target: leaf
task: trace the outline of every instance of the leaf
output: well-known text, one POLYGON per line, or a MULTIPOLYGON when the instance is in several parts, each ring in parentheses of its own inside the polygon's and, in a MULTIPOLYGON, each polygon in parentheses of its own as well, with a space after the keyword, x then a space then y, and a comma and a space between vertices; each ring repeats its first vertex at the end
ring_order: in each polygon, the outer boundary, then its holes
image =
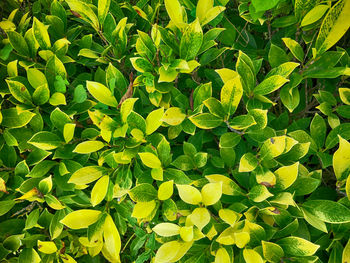
POLYGON ((224 248, 220 248, 216 251, 215 258, 215 262, 213 263, 231 263, 231 260, 229 255, 226 249, 224 248))
POLYGON ((180 46, 180 58, 184 59, 188 61, 194 59, 196 56, 202 44, 203 40, 203 32, 199 22, 199 19, 197 19, 189 25, 187 27, 185 30, 181 39, 180 46))
POLYGON ((237 130, 241 130, 246 129, 256 124, 255 119, 250 115, 239 115, 241 116, 237 116, 232 119, 228 121, 228 126, 229 126, 233 129, 237 130))
POLYGON ((34 36, 39 45, 41 49, 46 50, 51 48, 51 44, 49 35, 47 30, 44 24, 41 22, 35 17, 34 16, 33 23, 33 28, 34 36))
POLYGON ((207 206, 213 205, 219 201, 221 197, 222 193, 222 183, 220 182, 216 182, 218 183, 209 183, 203 186, 202 190, 201 191, 202 199, 202 203, 207 206))
POLYGON ((49 207, 55 210, 60 210, 65 208, 57 198, 49 194, 46 194, 45 196, 45 200, 49 207))
POLYGON ((235 226, 233 225, 238 221, 240 217, 239 217, 238 213, 237 213, 230 209, 220 209, 219 212, 219 216, 223 221, 231 226, 235 226))
POLYGON ((277 244, 281 246, 284 251, 285 255, 300 256, 311 256, 318 250, 320 246, 314 244, 309 241, 299 237, 290 236, 292 237, 287 237, 277 241, 277 244))
POLYGON ((249 198, 254 202, 258 203, 264 201, 268 198, 274 195, 272 194, 267 190, 266 186, 259 184, 260 185, 255 185, 249 192, 249 198))
POLYGON ((284 252, 282 248, 278 245, 274 243, 265 241, 262 241, 262 247, 264 258, 269 261, 276 262, 280 261, 284 256, 284 252))
POLYGON ((99 26, 99 22, 98 18, 95 13, 87 3, 81 1, 75 0, 66 0, 71 10, 73 11, 80 17, 87 22, 91 24, 91 25, 94 29, 98 30, 99 26))
POLYGON ((342 255, 342 262, 345 262, 343 263, 349 262, 350 258, 350 242, 349 240, 343 250, 342 255))
POLYGON ((301 27, 303 27, 311 24, 319 20, 325 13, 329 8, 329 6, 320 4, 311 9, 304 17, 301 22, 301 27))
POLYGON ((221 90, 220 99, 221 97, 221 102, 228 116, 234 113, 235 112, 242 97, 243 93, 243 89, 239 76, 227 81, 224 85, 221 90))
POLYGON ((127 118, 132 111, 135 103, 138 99, 139 98, 128 98, 122 102, 120 110, 121 118, 124 123, 127 121, 127 118))
POLYGON ((259 253, 252 249, 244 249, 243 252, 243 256, 246 263, 262 263, 264 262, 262 258, 259 253))
POLYGON ((54 242, 50 241, 42 241, 38 240, 37 242, 38 250, 43 253, 46 254, 51 254, 56 252, 57 250, 57 248, 54 242))
POLYGON ((160 236, 167 237, 177 235, 180 233, 180 228, 178 225, 171 223, 160 223, 151 229, 156 233, 156 234, 160 236))
POLYGON ((51 150, 55 149, 61 145, 62 145, 63 142, 61 140, 56 134, 49 132, 45 131, 41 131, 33 135, 33 137, 27 142, 43 150, 51 150))
POLYGON ((339 138, 339 146, 338 150, 334 153, 333 158, 333 167, 335 175, 338 180, 342 180, 346 178, 350 175, 350 143, 344 139, 340 136, 338 136, 339 138))
POLYGON ((158 199, 161 200, 166 200, 170 198, 172 196, 173 192, 173 180, 171 180, 166 182, 165 182, 160 185, 158 189, 158 199))
POLYGON ((183 15, 182 12, 182 8, 178 0, 164 0, 165 7, 168 14, 171 20, 177 27, 182 28, 184 23, 183 15))
POLYGON ((111 262, 120 262, 119 256, 121 248, 121 239, 117 228, 111 216, 109 215, 108 214, 105 220, 103 228, 104 248, 108 253, 113 261, 111 262))
POLYGON ((139 202, 135 205, 131 216, 140 219, 145 218, 149 216, 153 211, 156 207, 156 202, 153 200, 149 202, 139 202))
POLYGON ((177 107, 170 107, 170 108, 166 110, 162 118, 162 121, 166 122, 168 124, 173 126, 181 124, 186 117, 186 114, 182 113, 181 109, 177 107))
MULTIPOLYGON (((254 7, 256 12, 264 11, 267 10, 271 9, 276 6, 279 2, 279 0, 272 0, 268 2, 266 2, 263 0, 253 0, 252 3, 252 4, 254 7)), ((246 262, 249 263, 251 262, 246 262)))
POLYGON ((9 200, 5 201, 0 201, 0 216, 6 215, 5 214, 9 211, 10 211, 15 204, 15 201, 13 200, 9 200))
POLYGON ((222 184, 222 193, 226 195, 236 195, 241 193, 241 190, 238 185, 236 185, 234 181, 226 176, 218 174, 211 174, 213 175, 208 175, 205 177, 209 180, 208 181, 212 183, 217 182, 221 182, 222 184))
POLYGON ((249 152, 247 153, 246 153, 241 157, 239 167, 239 172, 250 172, 254 170, 258 165, 258 160, 255 155, 249 152))
POLYGON ((63 131, 63 135, 66 143, 70 142, 73 138, 74 137, 74 133, 76 125, 77 124, 71 123, 66 123, 64 126, 63 131))
POLYGON ((136 186, 131 190, 128 193, 131 199, 136 202, 149 202, 153 200, 157 199, 157 192, 154 187, 150 184, 146 183, 141 183, 143 184, 139 184, 136 186))
POLYGON ((159 159, 156 155, 153 154, 148 152, 143 152, 145 153, 138 153, 138 154, 140 157, 143 164, 150 168, 161 168, 161 163, 159 159))
POLYGON ((29 49, 27 44, 23 36, 15 31, 7 31, 8 38, 12 47, 21 55, 28 57, 29 57, 29 49))
POLYGON ((90 225, 91 225, 97 221, 101 213, 100 211, 88 209, 83 209, 79 210, 76 210, 70 213, 63 218, 60 222, 61 223, 68 227, 72 229, 79 229, 86 228, 90 225))
POLYGON ((103 167, 97 166, 87 166, 79 169, 73 173, 68 182, 69 183, 73 183, 77 185, 83 185, 88 184, 98 179, 104 175, 107 171, 107 169, 103 167))
POLYGON ((155 257, 155 263, 159 263, 176 262, 171 260, 173 260, 180 249, 181 247, 179 242, 177 241, 171 241, 166 243, 165 243, 158 249, 156 254, 155 257))
POLYGON ((199 0, 197 4, 196 11, 196 16, 199 20, 199 21, 203 26, 203 21, 204 21, 206 16, 209 11, 209 10, 213 8, 214 2, 213 0, 199 0))
POLYGON ((196 208, 192 213, 192 214, 188 216, 191 222, 196 226, 197 226, 200 231, 210 222, 210 215, 209 211, 205 208, 196 208))
POLYGON ((100 23, 100 25, 103 25, 109 10, 110 6, 111 0, 99 0, 98 3, 98 19, 100 23))
POLYGON ((159 108, 159 109, 153 111, 149 113, 146 119, 146 134, 149 135, 156 131, 162 124, 164 122, 162 121, 164 113, 164 109, 163 108, 159 108))
POLYGON ((312 200, 305 202, 302 206, 303 209, 320 220, 327 223, 331 223, 335 224, 346 223, 350 222, 350 209, 339 203, 333 202, 335 201, 325 200, 312 200))
POLYGON ((54 92, 56 93, 52 94, 51 98, 49 99, 49 103, 54 106, 62 105, 66 105, 66 99, 63 93, 58 92, 54 92))
POLYGON ((107 193, 109 182, 109 176, 105 175, 106 176, 103 176, 97 181, 92 189, 91 194, 91 203, 93 207, 97 205, 102 202, 105 197, 107 193))
POLYGON ((343 103, 347 105, 350 105, 350 89, 348 88, 339 88, 339 92, 340 98, 343 103))
POLYGON ((217 127, 221 125, 223 121, 223 119, 209 113, 203 113, 199 114, 189 117, 189 120, 198 127, 202 129, 212 129, 217 127))
POLYGON ((304 52, 302 48, 298 42, 292 39, 288 38, 282 38, 282 39, 284 43, 288 48, 294 56, 296 58, 301 62, 303 62, 304 58, 304 52))
POLYGON ((20 102, 24 103, 25 104, 31 104, 32 99, 30 94, 26 87, 21 83, 16 81, 6 80, 7 84, 12 95, 12 96, 20 102))
POLYGON ((38 105, 42 105, 48 102, 50 98, 50 91, 47 84, 40 85, 42 86, 37 87, 33 94, 33 100, 34 104, 38 105))
POLYGON ((255 87, 254 92, 255 95, 265 95, 269 94, 278 89, 282 86, 287 82, 290 80, 278 75, 274 75, 272 76, 267 78, 262 81, 259 85, 255 87))
POLYGON ((277 185, 275 185, 281 189, 286 189, 294 183, 298 176, 299 162, 297 162, 292 165, 288 166, 284 166, 278 169, 274 172, 276 176, 277 180, 277 185))
POLYGON ((100 141, 87 141, 80 143, 74 148, 73 152, 74 152, 82 154, 87 154, 99 151, 101 149, 104 147, 104 143, 100 141))
POLYGON ((104 104, 113 107, 117 107, 118 105, 117 101, 110 90, 107 87, 100 83, 91 81, 87 81, 87 88, 90 93, 95 99, 104 104))
POLYGON ((204 25, 212 21, 213 20, 221 13, 225 10, 225 7, 221 6, 216 6, 212 8, 206 13, 205 19, 201 22, 201 25, 204 25))
POLYGON ((318 54, 322 54, 338 42, 340 38, 344 35, 350 26, 350 22, 348 18, 350 15, 350 0, 341 0, 334 4, 333 6, 328 12, 323 21, 320 28, 319 33, 316 39, 315 46, 318 54))
POLYGON ((198 189, 195 188, 195 187, 188 185, 177 185, 177 187, 179 194, 180 198, 186 203, 195 205, 201 202, 202 200, 202 196, 198 189))

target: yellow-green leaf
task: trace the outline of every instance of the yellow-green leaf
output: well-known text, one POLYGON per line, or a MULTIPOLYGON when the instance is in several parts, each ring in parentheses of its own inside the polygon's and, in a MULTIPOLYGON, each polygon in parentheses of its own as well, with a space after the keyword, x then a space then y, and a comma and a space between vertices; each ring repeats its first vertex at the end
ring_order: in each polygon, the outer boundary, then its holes
POLYGON ((184 226, 186 227, 181 227, 180 230, 180 235, 183 241, 184 240, 185 242, 189 242, 193 240, 194 234, 193 230, 193 226, 184 226))
POLYGON ((350 105, 350 88, 339 88, 339 92, 340 98, 343 103, 347 105, 350 105))
POLYGON ((120 262, 119 255, 121 248, 121 241, 119 233, 113 220, 111 216, 109 215, 108 214, 105 220, 103 229, 104 245, 104 250, 105 248, 113 261, 114 262, 120 262))
POLYGON ((250 172, 254 170, 258 165, 258 160, 254 154, 249 152, 247 153, 246 153, 241 157, 239 165, 239 172, 250 172))
POLYGON ((176 26, 180 28, 183 27, 184 23, 182 8, 178 0, 165 0, 164 2, 166 9, 167 12, 171 20, 176 26))
POLYGON ((281 189, 285 189, 292 185, 295 181, 297 179, 299 166, 299 162, 297 162, 292 165, 288 166, 285 166, 281 167, 274 172, 276 176, 277 180, 277 186, 281 189))
POLYGON ((250 240, 250 236, 248 232, 247 232, 241 231, 243 232, 235 232, 234 235, 235 243, 238 248, 242 248, 246 246, 249 242, 250 240))
POLYGON ((51 254, 56 252, 57 251, 57 247, 54 242, 50 241, 42 241, 38 240, 37 244, 38 248, 39 251, 45 254, 51 254))
POLYGON ((41 49, 45 50, 51 48, 51 44, 49 35, 47 30, 44 24, 41 22, 35 17, 34 16, 33 22, 33 26, 34 36, 39 45, 41 49))
POLYGON ((145 153, 138 153, 144 165, 145 165, 150 168, 161 168, 161 163, 158 157, 152 153, 148 152, 143 152, 145 153))
POLYGON ((202 196, 198 189, 195 188, 195 187, 188 185, 177 185, 177 187, 179 194, 180 198, 186 203, 195 205, 201 202, 202 200, 202 196))
POLYGON ((171 242, 164 243, 158 250, 156 254, 154 263, 164 263, 173 262, 172 260, 176 255, 180 249, 181 247, 179 242, 177 241, 169 241, 171 242))
POLYGON ((226 223, 232 226, 237 222, 240 217, 239 214, 234 211, 230 209, 220 209, 219 212, 219 217, 226 223))
POLYGON ((340 136, 339 137, 339 146, 338 150, 334 153, 333 158, 333 167, 335 175, 338 180, 341 180, 347 178, 350 174, 350 143, 344 139, 340 136))
POLYGON ((188 216, 191 222, 196 226, 197 226, 200 231, 210 222, 210 215, 209 211, 205 208, 196 208, 192 213, 192 214, 188 216))
POLYGON ((87 81, 87 88, 90 93, 95 99, 104 104, 113 107, 117 107, 118 105, 117 101, 113 95, 110 89, 107 88, 107 87, 100 83, 91 81, 87 81))
POLYGON ((305 239, 299 237, 291 236, 290 236, 277 241, 277 244, 281 246, 284 251, 285 254, 295 256, 312 256, 317 251, 320 246, 313 243, 305 239))
POLYGON ((70 213, 63 218, 60 222, 61 223, 72 229, 79 229, 86 228, 91 225, 97 221, 101 212, 96 210, 84 209, 80 209, 82 210, 76 210, 70 213))
POLYGON ((350 0, 340 0, 329 10, 321 25, 316 41, 315 46, 318 54, 322 54, 338 42, 338 41, 346 32, 350 26, 350 0))
POLYGON ((304 17, 301 22, 301 27, 303 27, 311 24, 319 20, 325 13, 329 8, 329 6, 320 4, 311 9, 304 17))
POLYGON ((77 145, 73 151, 74 152, 82 154, 87 154, 91 153, 96 152, 104 147, 104 143, 100 141, 86 141, 77 145))
POLYGON ((236 110, 241 99, 243 94, 243 88, 240 79, 240 78, 237 74, 237 76, 232 79, 231 79, 226 82, 224 82, 224 86, 222 87, 220 96, 221 100, 221 102, 227 114, 229 115, 233 114, 236 110))
POLYGON ((95 206, 99 204, 105 197, 107 193, 109 182, 109 176, 105 175, 106 176, 101 177, 95 184, 91 192, 91 202, 92 206, 95 206))
POLYGON ((239 186, 237 186, 233 180, 226 176, 218 174, 213 174, 211 175, 207 175, 206 178, 207 178, 209 182, 213 183, 218 182, 222 182, 222 193, 226 195, 234 195, 241 192, 239 186))
POLYGON ((231 260, 229 255, 226 249, 221 247, 222 248, 220 248, 216 251, 215 258, 215 262, 213 263, 231 263, 231 260))
POLYGON ((180 233, 180 228, 178 225, 171 223, 162 223, 158 224, 153 228, 152 229, 156 234, 160 236, 167 237, 177 235, 180 233))
POLYGON ((148 217, 152 212, 156 206, 156 202, 153 200, 149 202, 139 202, 136 204, 135 205, 131 216, 140 219, 148 217))
POLYGON ((214 204, 219 201, 222 195, 222 183, 220 182, 216 182, 218 183, 209 183, 203 186, 202 190, 201 191, 202 197, 202 201, 204 205, 209 206, 214 204))
POLYGON ((186 116, 186 114, 184 114, 180 108, 176 107, 172 107, 168 109, 167 109, 162 118, 162 121, 166 122, 168 124, 173 126, 178 125, 182 123, 186 116))
POLYGON ((146 133, 147 135, 151 134, 157 130, 162 124, 163 121, 162 120, 164 113, 164 109, 162 108, 158 108, 160 109, 155 110, 148 114, 147 118, 146 119, 146 133))
POLYGON ((244 249, 243 252, 243 256, 246 263, 264 263, 264 262, 260 254, 254 250, 252 249, 244 249))
POLYGON ((72 123, 67 123, 64 125, 63 134, 64 138, 66 143, 70 142, 73 139, 74 135, 75 128, 76 124, 72 123))
POLYGON ((342 257, 342 263, 350 262, 350 241, 349 239, 346 245, 343 250, 342 257))
POLYGON ((172 196, 173 192, 173 180, 171 180, 166 182, 165 182, 160 185, 158 191, 158 199, 160 200, 164 200, 168 199, 172 196))
POLYGON ((68 183, 73 183, 77 185, 81 185, 88 184, 98 179, 106 173, 106 168, 98 166, 88 166, 81 168, 73 173, 73 174, 69 180, 68 183))

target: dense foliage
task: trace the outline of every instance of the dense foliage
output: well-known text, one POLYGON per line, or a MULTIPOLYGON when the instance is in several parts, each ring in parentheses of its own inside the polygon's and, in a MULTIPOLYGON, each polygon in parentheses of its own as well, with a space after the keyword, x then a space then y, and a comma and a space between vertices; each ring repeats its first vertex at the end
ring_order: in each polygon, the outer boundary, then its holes
POLYGON ((172 262, 193 263, 328 262, 333 263, 350 262, 350 81, 350 36, 347 32, 350 25, 350 0, 130 0, 1 0, 0 5, 0 249, 0 262, 148 262, 161 263, 172 262))

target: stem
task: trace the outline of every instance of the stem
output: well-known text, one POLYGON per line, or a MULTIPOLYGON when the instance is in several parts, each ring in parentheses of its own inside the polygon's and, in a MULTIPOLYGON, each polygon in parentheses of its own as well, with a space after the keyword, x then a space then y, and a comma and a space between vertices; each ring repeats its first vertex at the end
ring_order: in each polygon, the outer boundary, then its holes
POLYGON ((128 240, 121 251, 121 253, 123 253, 127 246, 130 242, 131 240, 135 235, 135 232, 128 240))

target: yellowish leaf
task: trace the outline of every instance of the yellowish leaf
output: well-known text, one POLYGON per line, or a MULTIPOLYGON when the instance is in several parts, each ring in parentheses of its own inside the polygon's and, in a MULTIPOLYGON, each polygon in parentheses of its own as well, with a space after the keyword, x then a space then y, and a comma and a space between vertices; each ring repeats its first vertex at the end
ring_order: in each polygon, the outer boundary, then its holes
POLYGON ((77 210, 70 213, 61 220, 60 223, 61 223, 72 229, 77 229, 86 228, 97 221, 101 212, 96 210, 84 209, 80 209, 82 210, 77 210))
POLYGON ((252 249, 244 249, 243 252, 243 256, 246 263, 262 263, 264 262, 262 258, 259 253, 252 249))
POLYGON ((155 257, 155 262, 153 263, 165 263, 172 262, 172 260, 176 255, 181 246, 180 247, 180 243, 177 241, 169 241, 171 242, 164 243, 158 250, 155 257))
POLYGON ((168 199, 172 196, 173 192, 173 180, 171 180, 166 182, 165 182, 160 185, 158 191, 158 199, 160 200, 164 200, 168 199))
POLYGON ((156 234, 160 236, 167 237, 177 235, 180 233, 180 228, 178 225, 171 223, 161 223, 159 224, 158 224, 152 229, 156 234))
POLYGON ((192 214, 188 216, 189 220, 196 226, 197 226, 200 231, 210 222, 210 217, 211 219, 209 212, 206 208, 196 208, 192 213, 192 214))
POLYGON ((43 253, 46 254, 51 254, 56 252, 57 250, 57 248, 54 242, 52 241, 42 241, 38 240, 37 244, 38 246, 38 250, 43 253))
POLYGON ((350 173, 350 143, 344 139, 340 136, 339 137, 339 146, 338 150, 334 153, 333 158, 333 167, 335 175, 339 181, 340 180, 345 179, 350 173))
POLYGON ((179 194, 180 198, 186 203, 195 205, 201 202, 202 200, 202 196, 198 189, 195 188, 195 187, 188 185, 177 185, 177 187, 179 194))
POLYGON ((232 226, 239 220, 240 216, 239 214, 234 211, 230 209, 220 209, 219 212, 219 216, 223 221, 232 226))
POLYGON ((119 233, 111 216, 107 215, 106 219, 105 219, 103 231, 104 243, 104 249, 108 251, 109 254, 113 260, 113 262, 120 262, 119 255, 121 247, 121 241, 119 233))
POLYGON ((156 202, 153 200, 149 202, 139 202, 136 204, 135 205, 131 216, 140 219, 148 217, 152 212, 156 206, 156 202))
POLYGON ((215 262, 213 263, 231 263, 231 260, 229 255, 225 248, 220 248, 216 251, 215 258, 215 262))
POLYGON ((95 184, 91 192, 91 202, 92 206, 95 206, 99 204, 105 197, 107 193, 109 182, 109 176, 105 175, 106 176, 101 177, 95 184))
POLYGON ((209 183, 203 186, 202 191, 201 189, 202 198, 202 202, 205 204, 203 205, 209 206, 214 204, 219 201, 222 195, 222 183, 220 182, 216 183, 209 183))
POLYGON ((181 227, 180 230, 180 235, 183 241, 184 240, 185 242, 189 242, 193 240, 194 235, 193 230, 193 226, 186 226, 188 227, 184 226, 186 227, 181 227))
POLYGON ((186 117, 186 114, 183 113, 180 108, 176 107, 172 107, 168 109, 167 109, 162 118, 162 122, 163 121, 170 125, 175 126, 181 124, 186 117))
POLYGON ((285 189, 292 185, 295 181, 297 179, 299 166, 299 162, 297 162, 292 165, 288 166, 284 166, 280 168, 274 172, 276 176, 277 180, 277 186, 281 189, 285 189))

